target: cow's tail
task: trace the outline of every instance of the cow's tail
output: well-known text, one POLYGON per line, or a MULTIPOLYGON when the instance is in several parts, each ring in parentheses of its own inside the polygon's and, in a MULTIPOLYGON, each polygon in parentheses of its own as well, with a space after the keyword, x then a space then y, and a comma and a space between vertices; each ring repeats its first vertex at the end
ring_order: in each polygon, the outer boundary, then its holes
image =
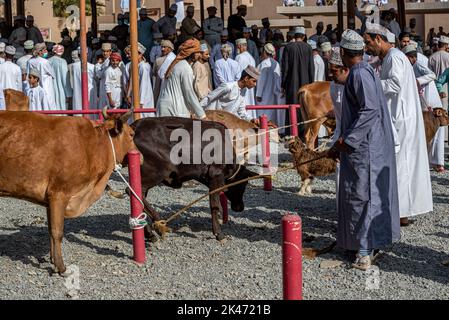
POLYGON ((301 113, 301 117, 302 117, 301 121, 305 121, 309 120, 309 115, 307 112, 308 91, 303 87, 299 90, 298 95, 298 100, 300 104, 301 108, 300 107, 301 113))
MULTIPOLYGON (((300 88, 300 89, 298 93, 298 100, 301 107, 299 108, 300 112, 300 119, 298 119, 298 122, 303 122, 309 120, 310 120, 310 116, 307 111, 308 109, 308 103, 309 99, 308 95, 309 95, 307 88, 306 89, 307 85, 300 88)), ((304 138, 303 135, 308 125, 309 124, 303 124, 299 125, 298 129, 300 133, 301 140, 304 142, 304 138)))

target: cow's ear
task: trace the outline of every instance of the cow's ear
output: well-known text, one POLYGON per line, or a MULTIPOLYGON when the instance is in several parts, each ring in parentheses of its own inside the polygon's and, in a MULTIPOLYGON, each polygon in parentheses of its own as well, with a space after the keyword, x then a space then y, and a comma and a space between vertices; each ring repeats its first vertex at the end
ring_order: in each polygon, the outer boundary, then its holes
POLYGON ((123 123, 127 123, 129 119, 130 119, 133 114, 133 110, 128 111, 127 113, 120 117, 120 119, 123 123))
POLYGON ((123 130, 124 123, 119 119, 121 118, 112 118, 110 119, 109 119, 104 122, 104 126, 109 132, 111 136, 111 137, 115 137, 119 135, 123 130))

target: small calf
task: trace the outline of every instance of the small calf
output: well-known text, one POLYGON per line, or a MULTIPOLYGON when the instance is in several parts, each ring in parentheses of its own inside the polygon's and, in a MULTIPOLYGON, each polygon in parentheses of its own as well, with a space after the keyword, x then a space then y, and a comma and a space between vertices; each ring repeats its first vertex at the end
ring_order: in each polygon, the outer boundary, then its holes
POLYGON ((440 127, 449 126, 449 121, 448 112, 441 108, 436 108, 431 111, 423 111, 423 117, 425 129, 426 139, 427 145, 429 149, 431 143, 437 132, 440 127))
POLYGON ((312 189, 311 185, 315 176, 326 176, 335 172, 337 163, 335 160, 327 157, 301 165, 300 164, 312 159, 316 159, 326 154, 328 151, 317 152, 307 148, 305 144, 297 137, 293 137, 286 141, 285 146, 293 155, 295 166, 301 178, 302 183, 298 195, 312 194, 312 189))

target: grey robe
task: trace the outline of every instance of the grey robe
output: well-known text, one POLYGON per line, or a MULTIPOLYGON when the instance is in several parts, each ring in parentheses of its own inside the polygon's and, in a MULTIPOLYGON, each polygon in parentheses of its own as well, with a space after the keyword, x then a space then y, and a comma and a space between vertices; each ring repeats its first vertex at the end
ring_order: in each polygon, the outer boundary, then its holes
POLYGON ((346 144, 354 149, 349 153, 344 152, 340 153, 340 173, 338 203, 338 230, 337 241, 339 246, 347 250, 374 249, 385 247, 400 238, 398 193, 393 130, 387 105, 380 81, 371 66, 364 61, 352 67, 345 86, 342 107, 341 130, 342 136, 346 144))

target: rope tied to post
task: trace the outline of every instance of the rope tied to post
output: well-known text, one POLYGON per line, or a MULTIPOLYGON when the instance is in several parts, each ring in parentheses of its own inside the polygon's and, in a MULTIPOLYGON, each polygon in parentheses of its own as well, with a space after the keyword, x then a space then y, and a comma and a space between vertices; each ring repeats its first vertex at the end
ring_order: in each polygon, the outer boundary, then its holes
MULTIPOLYGON (((218 193, 225 190, 230 187, 237 185, 253 180, 270 177, 274 174, 271 173, 263 174, 243 179, 223 186, 217 189, 213 190, 191 202, 187 205, 173 214, 169 216, 169 218, 165 220, 161 220, 157 221, 152 224, 152 228, 159 231, 162 235, 166 233, 168 229, 167 224, 175 219, 180 216, 194 205, 199 202, 203 200, 211 195, 218 193)), ((325 154, 316 158, 305 161, 299 164, 280 169, 276 171, 276 174, 286 171, 290 170, 295 169, 300 166, 322 159, 328 156, 325 154)))
MULTIPOLYGON (((116 172, 123 181, 127 186, 135 198, 139 201, 143 208, 145 208, 145 206, 143 202, 121 173, 122 167, 121 163, 117 163, 117 161, 116 154, 112 139, 109 133, 108 131, 108 135, 111 146, 114 162, 114 167, 113 171, 116 172)), ((135 218, 131 217, 129 219, 129 225, 132 230, 136 230, 144 228, 148 223, 147 222, 147 214, 143 211, 139 216, 135 218)))

